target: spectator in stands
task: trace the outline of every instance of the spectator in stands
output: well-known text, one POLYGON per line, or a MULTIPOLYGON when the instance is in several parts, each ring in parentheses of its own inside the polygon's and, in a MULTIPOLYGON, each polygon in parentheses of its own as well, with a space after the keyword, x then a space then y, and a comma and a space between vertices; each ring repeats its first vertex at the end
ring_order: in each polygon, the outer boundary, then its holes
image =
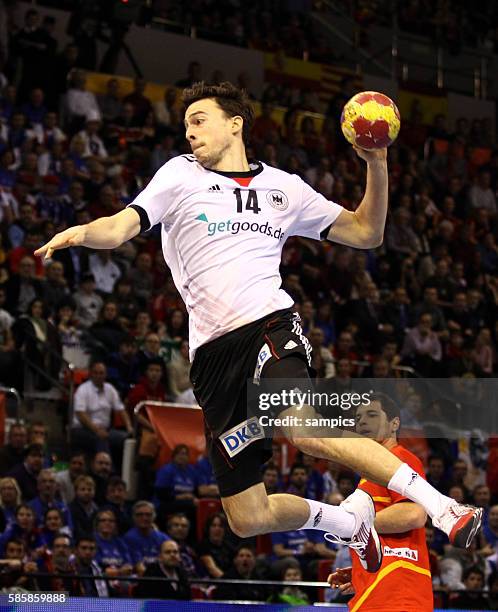
MULTIPOLYGON (((145 370, 145 374, 131 390, 127 396, 125 404, 130 417, 133 418, 133 411, 136 405, 147 400, 160 401, 164 402, 169 400, 170 396, 162 380, 164 369, 164 361, 159 357, 149 360, 145 370)), ((136 415, 137 422, 141 428, 145 428, 148 432, 154 432, 154 428, 147 417, 143 410, 136 415)))
POLYGON ((420 317, 424 313, 430 313, 432 320, 432 329, 439 333, 444 331, 446 327, 446 323, 443 311, 442 310, 439 305, 439 295, 437 287, 432 285, 427 285, 424 289, 423 298, 422 302, 413 308, 412 319, 412 323, 416 324, 420 317))
MULTIPOLYGON (((130 554, 124 541, 118 534, 116 517, 111 509, 104 509, 97 512, 95 519, 95 537, 97 545, 97 551, 96 560, 99 565, 107 576, 127 576, 132 574, 133 570, 133 566, 130 554)), ((111 588, 111 594, 115 594, 124 593, 126 589, 126 583, 119 583, 111 588)))
POLYGON ((102 575, 102 570, 96 561, 97 545, 94 537, 90 535, 85 535, 78 538, 74 549, 75 555, 75 573, 88 576, 88 578, 82 578, 78 579, 78 588, 80 596, 93 597, 109 597, 109 591, 106 582, 97 578, 102 575))
POLYGON ((163 580, 140 582, 136 590, 135 596, 143 599, 168 599, 189 600, 192 596, 187 574, 181 566, 181 559, 179 545, 173 540, 168 540, 161 543, 158 560, 148 565, 143 576, 148 577, 167 578, 175 581, 173 582, 166 582, 163 580))
POLYGON ((124 440, 133 434, 132 424, 115 388, 106 381, 107 372, 104 362, 94 362, 90 368, 90 379, 78 387, 74 396, 74 414, 71 432, 72 445, 90 454, 100 451, 112 452, 116 465, 120 465, 124 440), (112 428, 112 413, 120 413, 125 427, 125 431, 112 428))
POLYGON ((175 399, 175 401, 180 403, 195 404, 196 402, 193 394, 190 376, 191 363, 189 357, 189 345, 187 339, 181 342, 179 355, 173 358, 167 365, 169 385, 172 395, 175 399))
POLYGON ((335 369, 334 360, 331 352, 325 345, 325 333, 320 327, 313 327, 307 334, 313 350, 312 357, 313 361, 312 365, 317 372, 317 378, 322 378, 331 379, 335 374, 335 369))
POLYGON ((43 294, 43 286, 40 280, 36 276, 36 267, 34 259, 30 256, 23 256, 19 263, 19 272, 11 275, 5 286, 8 307, 8 311, 13 315, 17 316, 28 312, 30 306, 36 298, 40 298, 43 294))
POLYGON ((71 577, 76 573, 75 562, 72 554, 71 543, 71 538, 65 534, 55 535, 51 550, 45 551, 45 553, 38 563, 38 572, 54 574, 52 577, 41 577, 37 579, 40 588, 44 591, 63 592, 67 592, 73 595, 79 594, 78 585, 77 580, 71 577))
POLYGON ((264 468, 262 475, 263 481, 266 491, 268 495, 277 493, 281 492, 279 484, 280 475, 278 469, 274 464, 268 463, 264 468))
MULTIPOLYGON (((224 579, 251 580, 256 577, 254 573, 256 562, 254 550, 249 545, 240 545, 237 550, 233 560, 233 565, 224 575, 224 579)), ((265 601, 267 597, 265 588, 257 585, 229 584, 224 584, 217 588, 215 598, 222 600, 232 600, 265 601)))
POLYGON ((45 301, 35 298, 28 307, 26 314, 22 315, 16 322, 13 329, 17 348, 23 352, 26 359, 34 364, 29 369, 29 377, 25 382, 26 387, 34 387, 38 390, 47 391, 52 387, 52 380, 58 380, 61 363, 62 349, 56 326, 49 319, 45 301), (44 375, 44 371, 48 376, 44 375))
POLYGON ((484 484, 480 484, 475 486, 472 492, 472 498, 470 503, 478 507, 482 507, 484 509, 483 524, 484 526, 487 522, 487 518, 490 506, 491 500, 491 492, 489 486, 484 484))
POLYGON ((38 493, 37 483, 37 479, 43 465, 43 447, 38 444, 34 444, 27 447, 24 452, 24 460, 22 464, 17 464, 13 469, 8 472, 8 475, 14 478, 17 482, 21 490, 24 501, 30 501, 36 497, 38 493))
POLYGON ((463 574, 463 581, 465 588, 467 591, 450 600, 451 602, 451 606, 456 609, 464 609, 485 610, 489 609, 487 599, 481 592, 485 586, 484 573, 479 567, 468 567, 463 574))
POLYGON ((171 461, 160 468, 157 473, 154 488, 155 496, 159 503, 159 512, 161 517, 174 511, 182 511, 187 513, 190 517, 195 518, 195 507, 198 502, 197 494, 198 480, 197 473, 193 466, 189 464, 189 449, 187 445, 183 444, 179 444, 173 449, 171 461))
POLYGON ((134 80, 134 90, 123 99, 123 104, 132 104, 134 109, 134 115, 140 125, 144 124, 146 116, 152 111, 152 105, 150 99, 144 94, 147 84, 146 80, 140 77, 136 77, 134 80))
POLYGON ((15 467, 23 463, 25 447, 27 443, 27 431, 25 426, 20 423, 13 423, 10 427, 6 444, 0 448, 0 476, 4 476, 15 467))
POLYGON ((308 478, 309 476, 307 467, 301 463, 295 463, 291 468, 289 479, 289 484, 286 491, 287 493, 299 496, 304 498, 307 491, 308 485, 308 478))
POLYGON ((82 125, 90 113, 99 113, 99 108, 97 100, 94 94, 86 89, 86 72, 76 69, 72 71, 70 86, 65 97, 64 112, 65 122, 74 127, 78 127, 82 125))
POLYGON ((124 335, 119 344, 119 351, 110 354, 106 358, 106 363, 108 371, 108 380, 118 391, 121 397, 126 397, 139 378, 139 365, 136 348, 136 343, 133 337, 128 335, 124 335))
POLYGON ((391 222, 387 224, 385 235, 386 246, 388 250, 399 256, 416 254, 418 250, 418 245, 417 238, 410 225, 410 212, 403 208, 399 208, 394 211, 391 222))
MULTIPOLYGON (((143 346, 137 353, 138 368, 141 376, 145 374, 148 365, 151 361, 162 362, 162 360, 160 356, 161 341, 158 334, 152 331, 146 334, 144 341, 143 346)), ((164 364, 162 363, 162 375, 164 372, 164 364)))
POLYGON ((480 553, 486 556, 488 556, 498 552, 498 505, 492 505, 489 509, 486 523, 483 526, 481 534, 481 549, 480 553))
POLYGON ((116 283, 114 287, 113 298, 118 303, 119 316, 127 319, 130 324, 135 318, 140 309, 138 300, 133 291, 133 285, 129 278, 125 277, 121 277, 116 283))
POLYGON ((429 483, 439 491, 444 494, 447 494, 449 486, 449 482, 445 475, 446 471, 446 467, 442 457, 435 455, 431 455, 428 460, 428 468, 426 474, 426 478, 429 483))
POLYGON ((15 513, 16 509, 21 503, 22 499, 21 492, 16 480, 10 477, 0 478, 0 532, 4 531, 14 523, 15 519, 15 513))
POLYGON ((194 465, 194 469, 196 470, 198 478, 198 492, 200 498, 208 498, 219 497, 219 488, 209 459, 204 453, 194 465))
POLYGON ((38 475, 37 479, 38 495, 29 504, 35 513, 38 527, 42 525, 47 511, 52 508, 59 509, 63 516, 65 525, 72 529, 72 519, 66 504, 57 498, 57 483, 54 471, 51 469, 42 469, 38 475))
POLYGON ((102 307, 98 321, 92 325, 89 331, 92 337, 101 344, 95 352, 99 355, 103 358, 106 353, 117 351, 122 341, 127 334, 121 320, 118 318, 118 304, 113 299, 108 299, 102 307))
MULTIPOLYGON (((293 586, 288 586, 282 588, 270 598, 271 603, 279 603, 293 606, 300 605, 309 605, 309 600, 308 595, 302 591, 299 587, 293 586)), ((279 579, 285 582, 303 581, 302 572, 298 562, 295 559, 289 558, 282 565, 281 572, 279 579)))
POLYGON ((105 503, 108 483, 113 473, 113 466, 111 457, 109 453, 103 451, 96 453, 91 462, 89 474, 93 479, 95 483, 95 497, 96 503, 100 506, 105 503))
POLYGON ((489 212, 491 216, 495 216, 497 212, 496 196, 491 187, 491 176, 489 172, 485 170, 481 170, 478 175, 474 183, 469 190, 469 203, 471 210, 474 210, 484 208, 489 212))
POLYGON ((316 558, 315 546, 316 538, 314 538, 311 530, 295 530, 291 531, 276 532, 271 535, 274 556, 278 559, 282 559, 290 557, 297 559, 304 570, 309 562, 316 558))
POLYGON ((64 276, 64 269, 62 263, 58 261, 51 261, 46 268, 46 275, 43 287, 44 291, 44 301, 51 314, 55 314, 57 307, 69 293, 68 283, 64 276))
POLYGON ((72 519, 74 535, 76 539, 82 535, 91 533, 93 530, 94 520, 99 507, 95 502, 95 482, 92 477, 85 475, 79 475, 74 482, 75 496, 73 500, 69 505, 69 508, 72 519))
POLYGON ((406 358, 409 364, 413 366, 418 372, 425 376, 433 376, 440 371, 439 365, 442 355, 442 349, 441 344, 437 335, 432 329, 433 325, 431 313, 422 313, 419 317, 417 326, 413 328, 406 334, 402 351, 402 356, 406 358))
POLYGON ((121 537, 123 535, 133 527, 132 512, 132 503, 127 500, 128 495, 126 482, 116 475, 112 475, 107 482, 106 495, 104 508, 112 510, 116 518, 118 532, 121 537))
POLYGON ((15 521, 11 525, 0 537, 0 556, 4 554, 7 542, 12 539, 17 539, 23 542, 25 546, 25 550, 28 555, 35 556, 35 552, 41 545, 40 531, 36 526, 35 514, 31 508, 25 504, 21 504, 16 508, 15 521))
POLYGON ((234 553, 234 551, 228 540, 227 535, 228 526, 226 516, 222 513, 217 513, 210 516, 205 523, 203 540, 198 546, 197 551, 201 562, 204 566, 209 576, 213 578, 219 578, 224 577, 226 572, 229 570, 234 553))
POLYGON ((120 87, 118 79, 112 78, 106 82, 106 93, 98 97, 98 102, 103 120, 106 122, 111 122, 117 118, 121 111, 122 107, 122 102, 120 96, 120 87))
POLYGON ((190 522, 186 515, 182 513, 177 513, 170 516, 167 521, 167 527, 166 532, 169 537, 176 542, 179 548, 181 561, 181 565, 183 569, 189 577, 194 577, 198 576, 198 561, 196 552, 187 542, 190 530, 190 522))
POLYGON ((27 551, 24 541, 14 537, 7 541, 3 557, 0 561, 0 589, 4 592, 20 592, 17 590, 22 589, 22 592, 38 590, 37 583, 29 574, 38 570, 36 563, 27 559, 27 551))
POLYGON ((102 139, 99 135, 100 130, 102 125, 100 111, 91 110, 87 113, 85 119, 85 124, 84 128, 76 134, 75 138, 81 139, 84 147, 82 154, 83 159, 91 158, 105 164, 109 161, 109 155, 102 139))
POLYGON ((68 525, 63 514, 59 508, 54 507, 48 509, 45 513, 40 531, 40 543, 41 547, 46 549, 51 550, 53 546, 53 542, 56 535, 65 534, 71 537, 72 535, 72 530, 68 525))
POLYGON ((92 273, 86 273, 82 276, 78 291, 73 296, 76 306, 76 315, 82 328, 90 328, 98 319, 99 314, 103 306, 103 301, 99 294, 95 291, 96 287, 95 278, 92 273))
POLYGON ((89 264, 90 270, 95 279, 96 285, 96 289, 104 294, 110 295, 113 291, 114 285, 117 280, 121 275, 121 271, 112 258, 112 252, 109 250, 99 250, 89 256, 89 264))
POLYGON ((159 555, 161 543, 171 539, 166 534, 156 529, 154 525, 156 514, 153 504, 147 501, 137 501, 133 507, 133 518, 134 526, 125 534, 124 539, 130 553, 133 564, 137 567, 140 574, 143 574, 146 566, 157 561, 159 555))
POLYGON ((466 481, 468 473, 468 466, 467 462, 463 459, 456 459, 453 464, 451 472, 451 484, 460 486, 464 493, 466 503, 470 498, 470 491, 467 486, 466 481))
POLYGON ((56 472, 55 475, 58 492, 63 502, 68 505, 74 500, 75 495, 74 484, 78 476, 85 474, 86 470, 86 463, 84 454, 79 451, 73 451, 70 456, 69 459, 68 469, 56 472))

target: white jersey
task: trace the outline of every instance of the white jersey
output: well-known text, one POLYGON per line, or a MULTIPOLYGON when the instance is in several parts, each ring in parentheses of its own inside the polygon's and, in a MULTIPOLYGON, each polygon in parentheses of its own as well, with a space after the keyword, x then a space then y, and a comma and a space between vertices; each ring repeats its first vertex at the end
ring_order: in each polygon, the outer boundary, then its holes
POLYGON ((130 205, 137 209, 141 217, 142 230, 161 222, 163 254, 177 288, 185 302, 189 316, 189 340, 192 358, 197 347, 226 333, 278 310, 291 307, 294 301, 281 287, 280 267, 282 247, 287 237, 297 235, 318 240, 334 222, 342 210, 341 206, 327 200, 298 177, 258 162, 252 165, 249 172, 222 172, 205 169, 192 154, 172 158, 159 169, 147 186, 130 205))

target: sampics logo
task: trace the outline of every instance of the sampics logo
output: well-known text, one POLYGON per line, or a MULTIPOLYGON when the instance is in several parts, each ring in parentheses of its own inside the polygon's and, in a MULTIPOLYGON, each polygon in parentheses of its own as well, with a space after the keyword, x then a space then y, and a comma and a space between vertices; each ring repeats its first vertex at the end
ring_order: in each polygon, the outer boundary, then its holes
POLYGON ((236 235, 242 232, 251 232, 265 235, 280 241, 284 238, 284 233, 281 228, 273 228, 268 222, 261 224, 256 222, 240 221, 235 221, 230 219, 226 221, 209 222, 209 221, 205 213, 201 213, 195 220, 204 221, 207 225, 208 236, 212 237, 213 236, 220 233, 229 233, 236 235))

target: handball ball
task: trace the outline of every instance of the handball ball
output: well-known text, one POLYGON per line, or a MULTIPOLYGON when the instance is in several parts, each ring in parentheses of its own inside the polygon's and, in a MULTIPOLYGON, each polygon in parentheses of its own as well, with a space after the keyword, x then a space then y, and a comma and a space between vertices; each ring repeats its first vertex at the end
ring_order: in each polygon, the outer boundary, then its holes
POLYGON ((387 96, 379 92, 365 91, 355 95, 344 106, 341 118, 341 129, 347 141, 351 144, 367 150, 381 149, 392 144, 398 135, 400 127, 400 114, 394 102, 387 96))

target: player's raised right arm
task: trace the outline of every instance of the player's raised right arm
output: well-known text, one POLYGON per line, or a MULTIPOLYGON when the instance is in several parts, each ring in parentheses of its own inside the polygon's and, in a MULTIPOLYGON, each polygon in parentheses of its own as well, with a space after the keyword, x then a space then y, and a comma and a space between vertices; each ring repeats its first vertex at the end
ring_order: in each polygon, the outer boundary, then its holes
POLYGON ((127 208, 112 216, 99 218, 86 225, 75 226, 57 234, 47 243, 35 251, 35 255, 43 256, 47 259, 51 258, 54 251, 72 246, 82 246, 97 249, 110 249, 115 248, 137 235, 140 231, 140 216, 134 208, 127 208))

